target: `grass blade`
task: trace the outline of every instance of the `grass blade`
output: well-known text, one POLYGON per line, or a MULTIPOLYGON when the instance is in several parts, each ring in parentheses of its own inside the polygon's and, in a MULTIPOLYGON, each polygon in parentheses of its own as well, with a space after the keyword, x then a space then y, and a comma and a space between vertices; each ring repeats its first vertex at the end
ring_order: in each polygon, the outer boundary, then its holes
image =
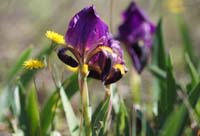
POLYGON ((167 76, 165 71, 161 70, 161 69, 154 65, 150 65, 149 68, 150 72, 156 77, 160 80, 166 80, 167 76))
POLYGON ((65 114, 69 128, 71 136, 78 136, 79 134, 79 124, 74 112, 72 108, 69 100, 62 86, 60 89, 60 95, 61 99, 65 114))
MULTIPOLYGON (((55 90, 54 92, 47 101, 44 106, 41 113, 42 113, 41 116, 41 123, 42 133, 43 135, 47 133, 48 133, 48 131, 53 122, 55 115, 57 104, 60 99, 59 90, 55 90), (46 116, 47 115, 49 116, 46 116)), ((69 100, 78 90, 77 81, 78 80, 77 78, 77 74, 73 74, 73 75, 66 79, 62 84, 64 86, 66 91, 64 92, 68 95, 67 96, 69 100)))
POLYGON ((49 129, 53 122, 55 114, 56 114, 56 109, 58 105, 57 106, 60 96, 59 98, 59 94, 58 91, 55 91, 48 99, 43 108, 41 114, 41 131, 42 135, 46 135, 47 134, 49 129))
POLYGON ((78 74, 76 73, 74 74, 67 79, 65 81, 62 85, 63 85, 64 89, 65 90, 67 95, 69 99, 79 90, 79 88, 77 84, 78 80, 78 74))
POLYGON ((194 60, 196 60, 195 57, 194 49, 192 43, 193 43, 190 37, 188 28, 182 16, 177 16, 178 25, 180 30, 180 33, 182 37, 184 52, 187 53, 192 62, 192 63, 196 65, 198 63, 194 60))
POLYGON ((23 66, 24 61, 27 60, 30 55, 32 51, 32 48, 27 48, 21 55, 17 61, 9 72, 8 77, 8 82, 12 80, 17 74, 19 71, 23 66))
POLYGON ((188 54, 186 54, 185 57, 187 66, 188 66, 189 71, 192 82, 191 81, 192 85, 193 85, 197 84, 199 81, 200 76, 199 75, 197 71, 190 58, 188 54))
POLYGON ((91 123, 93 135, 94 134, 100 133, 97 135, 103 134, 101 133, 105 133, 103 131, 106 121, 107 114, 109 106, 110 98, 109 96, 106 100, 101 101, 99 105, 97 107, 92 116, 92 123, 91 123))
POLYGON ((26 109, 26 113, 28 121, 28 125, 29 133, 30 136, 36 136, 36 135, 40 136, 41 135, 40 132, 41 134, 40 130, 41 132, 40 127, 40 122, 39 109, 38 104, 37 95, 35 90, 30 90, 29 95, 27 101, 26 109))
MULTIPOLYGON (((161 132, 162 132, 161 136, 177 136, 182 135, 183 131, 183 128, 187 125, 188 117, 189 119, 188 112, 188 111, 185 105, 183 104, 175 110, 174 111, 168 118, 161 132)), ((189 93, 188 101, 189 101, 192 108, 194 108, 197 102, 199 97, 200 97, 200 81, 198 84, 194 86, 194 87, 191 91, 187 91, 191 93, 189 93)))
POLYGON ((116 136, 120 136, 122 135, 129 136, 129 119, 128 112, 125 105, 123 101, 120 102, 120 107, 118 115, 117 113, 117 117, 116 132, 116 136))
POLYGON ((162 19, 160 19, 157 26, 156 30, 156 34, 154 40, 153 48, 152 59, 152 64, 158 66, 160 69, 165 71, 166 69, 166 55, 163 41, 162 30, 162 19))

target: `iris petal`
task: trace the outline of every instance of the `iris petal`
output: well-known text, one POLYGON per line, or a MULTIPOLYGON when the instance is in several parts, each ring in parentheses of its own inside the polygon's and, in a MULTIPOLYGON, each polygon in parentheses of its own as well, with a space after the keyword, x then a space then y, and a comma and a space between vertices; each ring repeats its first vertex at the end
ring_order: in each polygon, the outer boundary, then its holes
POLYGON ((108 57, 109 58, 104 58, 106 59, 102 61, 104 62, 100 63, 101 66, 103 63, 103 68, 101 76, 102 76, 101 79, 103 81, 105 81, 111 70, 112 66, 112 59, 108 57))
POLYGON ((101 74, 98 72, 94 70, 90 70, 88 77, 94 78, 100 80, 101 78, 101 74))
POLYGON ((91 73, 90 71, 89 76, 90 77, 91 77, 104 81, 108 75, 112 67, 112 54, 110 52, 102 51, 97 53, 91 58, 91 59, 89 63, 91 73))
POLYGON ((107 79, 106 79, 104 84, 106 85, 109 84, 113 83, 121 79, 124 74, 128 72, 127 68, 123 65, 121 64, 115 64, 112 68, 112 69, 108 76, 107 75, 107 79))
POLYGON ((144 46, 139 46, 138 44, 134 44, 134 46, 133 44, 131 49, 130 47, 128 51, 131 56, 132 60, 136 70, 137 70, 140 74, 147 63, 149 54, 150 54, 150 49, 149 51, 148 47, 144 46))
POLYGON ((85 8, 75 15, 70 22, 69 25, 67 32, 65 36, 66 43, 70 44, 71 45, 79 51, 82 56, 86 50, 87 51, 94 47, 93 46, 97 45, 96 43, 103 37, 107 37, 108 35, 108 28, 106 24, 101 20, 95 12, 95 10, 93 6, 87 8, 85 8))
POLYGON ((122 74, 121 74, 120 70, 116 70, 112 71, 107 79, 108 80, 105 80, 104 84, 107 85, 115 82, 122 78, 122 74))
POLYGON ((123 14, 123 22, 119 27, 119 39, 127 44, 135 43, 139 41, 137 40, 142 40, 144 41, 146 46, 150 47, 152 44, 153 39, 153 35, 155 31, 155 27, 154 25, 143 12, 142 10, 138 8, 135 2, 131 2, 129 6, 125 12, 123 14))
POLYGON ((78 67, 78 62, 72 57, 66 54, 66 52, 69 50, 66 48, 61 48, 58 52, 57 54, 60 60, 62 61, 66 64, 72 67, 78 67))

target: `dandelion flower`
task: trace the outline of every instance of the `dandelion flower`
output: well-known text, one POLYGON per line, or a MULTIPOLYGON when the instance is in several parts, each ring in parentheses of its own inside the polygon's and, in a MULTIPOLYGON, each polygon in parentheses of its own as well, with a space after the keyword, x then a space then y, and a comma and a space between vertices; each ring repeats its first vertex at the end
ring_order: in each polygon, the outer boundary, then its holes
POLYGON ((46 37, 50 39, 54 42, 60 44, 65 44, 64 36, 57 33, 53 31, 47 31, 46 33, 46 37))
POLYGON ((26 69, 32 69, 30 70, 35 69, 40 69, 44 67, 45 66, 44 63, 38 60, 32 59, 25 61, 23 65, 26 69))

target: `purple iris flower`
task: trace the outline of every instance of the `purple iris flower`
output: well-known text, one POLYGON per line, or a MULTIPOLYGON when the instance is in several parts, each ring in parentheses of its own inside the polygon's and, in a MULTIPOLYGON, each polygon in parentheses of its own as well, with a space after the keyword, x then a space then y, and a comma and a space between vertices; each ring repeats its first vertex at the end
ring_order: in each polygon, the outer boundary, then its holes
POLYGON ((150 54, 151 49, 153 41, 154 34, 156 29, 154 24, 147 18, 141 9, 138 8, 135 2, 131 2, 127 9, 123 12, 123 21, 121 25, 119 27, 119 32, 118 39, 126 45, 127 50, 131 57, 136 70, 140 73, 143 69, 144 67, 147 63, 149 54, 150 54))
POLYGON ((88 76, 98 79, 103 81, 104 84, 109 84, 119 80, 126 71, 125 65, 122 57, 122 50, 119 45, 114 45, 118 47, 113 47, 112 37, 108 29, 108 27, 99 17, 96 13, 94 7, 92 6, 83 9, 74 16, 70 22, 65 36, 65 40, 67 44, 66 47, 59 49, 58 53, 58 57, 66 64, 74 68, 79 67, 83 65, 88 65, 89 72, 88 76), (114 77, 113 73, 113 69, 115 69, 116 73, 120 71, 121 76, 114 77), (68 55, 68 52, 71 52, 75 57, 68 55))

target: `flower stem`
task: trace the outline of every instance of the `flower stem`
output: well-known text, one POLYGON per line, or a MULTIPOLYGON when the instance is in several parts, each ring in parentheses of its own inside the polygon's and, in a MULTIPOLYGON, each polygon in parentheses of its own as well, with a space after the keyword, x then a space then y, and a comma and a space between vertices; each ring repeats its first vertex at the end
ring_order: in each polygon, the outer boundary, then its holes
POLYGON ((104 133, 109 129, 110 119, 112 108, 112 94, 113 96, 112 92, 113 94, 112 90, 112 88, 113 90, 112 85, 109 85, 105 86, 105 95, 104 99, 106 103, 106 101, 109 97, 109 107, 108 107, 106 120, 104 129, 104 133))
POLYGON ((142 100, 141 96, 142 98, 141 94, 142 96, 141 89, 141 76, 134 70, 136 69, 132 69, 131 72, 132 75, 131 78, 130 82, 131 81, 130 83, 132 92, 132 96, 134 104, 141 104, 141 98, 142 100), (135 78, 132 78, 133 77, 135 78))
POLYGON ((91 116, 89 106, 89 97, 87 83, 87 76, 81 72, 79 72, 79 84, 81 96, 82 109, 83 121, 85 123, 86 129, 85 128, 86 132, 86 136, 92 136, 91 125, 91 116))

